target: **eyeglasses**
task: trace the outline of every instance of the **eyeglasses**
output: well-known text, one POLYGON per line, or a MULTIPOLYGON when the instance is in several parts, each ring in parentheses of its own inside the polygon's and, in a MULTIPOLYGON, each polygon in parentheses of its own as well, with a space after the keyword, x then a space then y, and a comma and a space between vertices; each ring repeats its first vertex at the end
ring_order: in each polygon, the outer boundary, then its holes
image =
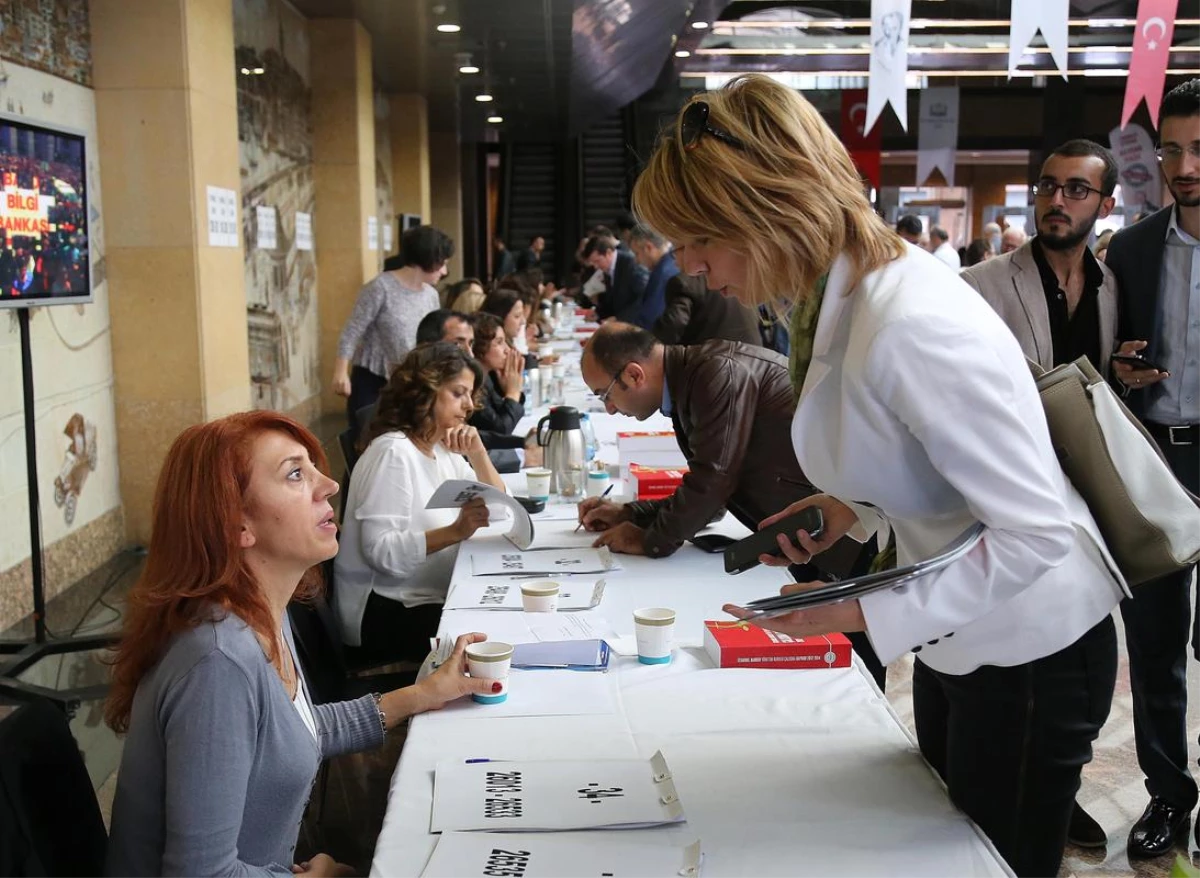
POLYGON ((1182 147, 1174 144, 1167 145, 1156 149, 1155 152, 1158 158, 1162 161, 1176 161, 1180 160, 1185 152, 1193 158, 1200 158, 1200 143, 1192 143, 1186 147, 1182 147))
POLYGON ((606 406, 608 403, 608 399, 618 382, 622 377, 625 370, 631 363, 626 363, 613 375, 612 379, 606 388, 604 392, 598 395, 600 402, 606 406))
POLYGON ((745 149, 744 143, 729 133, 708 124, 709 104, 703 101, 694 101, 685 108, 680 117, 679 134, 683 149, 690 152, 698 146, 702 137, 706 133, 734 147, 745 149))
POLYGON ((1057 191, 1061 189, 1065 198, 1073 200, 1084 200, 1093 192, 1103 195, 1103 191, 1077 181, 1072 181, 1062 184, 1050 179, 1045 179, 1037 182, 1032 188, 1033 194, 1038 197, 1052 198, 1057 191))

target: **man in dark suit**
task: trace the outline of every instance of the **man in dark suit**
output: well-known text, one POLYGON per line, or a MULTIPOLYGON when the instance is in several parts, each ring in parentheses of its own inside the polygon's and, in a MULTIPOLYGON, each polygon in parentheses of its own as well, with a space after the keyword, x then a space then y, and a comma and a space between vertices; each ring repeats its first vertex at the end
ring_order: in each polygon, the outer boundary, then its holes
POLYGON ((669 281, 680 273, 670 245, 663 237, 646 225, 638 224, 628 232, 628 241, 638 263, 650 271, 640 311, 634 323, 644 329, 650 330, 664 311, 666 304, 666 287, 669 281))
MULTIPOLYGON (((1118 338, 1122 340, 1120 352, 1145 358, 1145 368, 1113 362, 1113 373, 1128 388, 1127 403, 1155 439, 1179 480, 1194 493, 1200 492, 1200 361, 1197 356, 1197 323, 1200 319, 1200 79, 1194 79, 1168 92, 1160 108, 1161 170, 1176 203, 1117 233, 1111 240, 1105 261, 1118 280, 1118 338)), ((1186 829, 1188 819, 1198 800, 1198 788, 1188 768, 1186 663, 1189 626, 1192 630, 1194 649, 1200 659, 1200 617, 1189 618, 1191 569, 1137 587, 1134 598, 1121 604, 1128 645, 1138 760, 1152 799, 1128 837, 1129 858, 1148 858, 1168 853, 1186 829)))
POLYGON ((645 268, 638 264, 632 253, 618 250, 616 242, 610 238, 597 236, 588 240, 583 251, 583 257, 586 263, 605 275, 606 287, 597 307, 597 315, 600 319, 615 318, 620 321, 630 323, 636 320, 641 309, 649 274, 645 268))
POLYGON ((499 235, 493 238, 493 269, 492 280, 498 280, 503 278, 515 271, 515 263, 511 252, 507 249, 504 241, 499 235))
POLYGON ((541 235, 536 235, 531 238, 529 246, 518 255, 516 265, 516 270, 521 271, 533 268, 539 267, 541 260, 541 255, 545 248, 545 240, 541 235))
POLYGON ((762 347, 762 339, 756 314, 735 298, 707 288, 703 276, 691 277, 680 273, 668 280, 665 289, 665 309, 653 326, 653 334, 665 344, 694 345, 712 339, 723 339, 762 347))

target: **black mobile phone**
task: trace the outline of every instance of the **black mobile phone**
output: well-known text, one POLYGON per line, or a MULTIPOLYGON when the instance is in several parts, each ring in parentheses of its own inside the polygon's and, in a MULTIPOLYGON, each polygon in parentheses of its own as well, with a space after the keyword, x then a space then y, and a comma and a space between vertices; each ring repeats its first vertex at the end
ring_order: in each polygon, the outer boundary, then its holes
POLYGON ((760 564, 759 556, 764 554, 777 557, 783 557, 776 536, 784 533, 797 549, 803 549, 796 538, 796 532, 803 529, 814 539, 819 539, 824 531, 823 515, 819 507, 810 506, 763 529, 729 547, 725 552, 724 558, 726 573, 737 574, 760 564))
POLYGON ((689 539, 692 543, 703 551, 709 553, 716 553, 723 552, 731 546, 736 544, 738 541, 730 537, 719 534, 698 534, 689 539))
POLYGON ((1111 361, 1126 364, 1136 369, 1145 370, 1167 371, 1160 366, 1140 356, 1132 354, 1118 354, 1112 354, 1111 361))

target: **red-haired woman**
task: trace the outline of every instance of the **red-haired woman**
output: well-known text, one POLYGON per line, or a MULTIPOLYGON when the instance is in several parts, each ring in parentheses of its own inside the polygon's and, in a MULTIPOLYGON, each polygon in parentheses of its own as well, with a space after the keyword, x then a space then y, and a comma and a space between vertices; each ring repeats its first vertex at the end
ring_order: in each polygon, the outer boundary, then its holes
POLYGON ((266 411, 234 415, 185 430, 169 450, 156 488, 151 545, 145 571, 130 593, 124 633, 117 652, 106 718, 114 730, 127 734, 114 804, 107 868, 109 875, 341 875, 347 870, 324 853, 293 866, 293 855, 302 813, 320 762, 327 757, 380 745, 387 730, 405 718, 474 691, 489 691, 490 682, 465 677, 464 648, 484 635, 460 637, 453 659, 427 679, 411 687, 347 702, 312 705, 298 667, 284 612, 291 598, 312 595, 321 586, 314 567, 337 553, 336 525, 329 501, 338 485, 323 473, 327 463, 316 438, 294 420, 266 411))

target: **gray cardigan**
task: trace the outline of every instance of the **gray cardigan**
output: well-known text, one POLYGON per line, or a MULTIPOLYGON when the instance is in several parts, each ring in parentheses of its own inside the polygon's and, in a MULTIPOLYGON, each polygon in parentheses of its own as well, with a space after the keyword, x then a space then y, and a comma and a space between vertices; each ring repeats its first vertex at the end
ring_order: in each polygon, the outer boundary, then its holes
MULTIPOLYGON (((372 697, 313 707, 319 744, 308 730, 252 631, 240 618, 231 615, 220 621, 204 623, 175 638, 158 664, 142 680, 136 692, 116 790, 106 868, 107 875, 177 875, 200 876, 289 875, 302 815, 321 759, 382 744, 383 733, 372 697)), ((285 626, 287 642, 295 655, 290 630, 285 626)))

